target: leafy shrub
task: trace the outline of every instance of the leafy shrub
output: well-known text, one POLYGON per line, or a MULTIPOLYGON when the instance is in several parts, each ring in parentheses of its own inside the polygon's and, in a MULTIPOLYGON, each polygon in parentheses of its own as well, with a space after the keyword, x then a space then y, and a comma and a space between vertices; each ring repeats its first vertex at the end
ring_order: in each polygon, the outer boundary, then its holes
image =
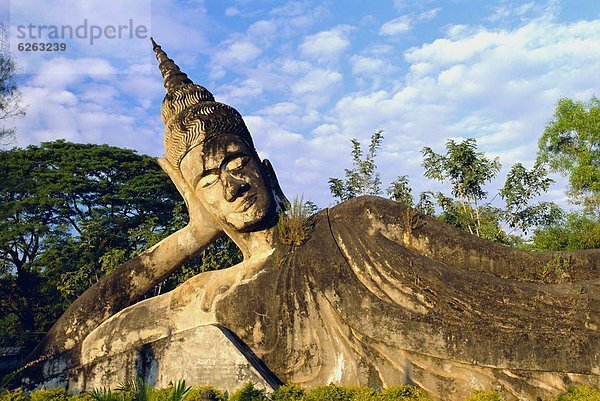
POLYGON ((499 393, 492 391, 474 391, 471 396, 466 400, 469 401, 504 401, 504 399, 499 393))
POLYGON ((167 386, 169 387, 156 389, 154 391, 156 395, 156 401, 169 401, 171 394, 172 390, 171 386, 167 386))
POLYGON ((68 401, 70 397, 65 388, 59 387, 58 388, 48 389, 50 390, 43 389, 37 390, 30 393, 30 401, 68 401))
POLYGON ((168 397, 168 401, 180 401, 187 400, 187 396, 191 388, 187 386, 185 380, 178 380, 169 390, 168 397))
POLYGON ((411 385, 403 385, 397 386, 389 387, 383 390, 379 399, 383 401, 404 400, 427 401, 431 401, 432 399, 428 393, 424 390, 417 386, 411 385))
POLYGON ((20 388, 16 389, 18 390, 11 391, 5 390, 0 391, 0 401, 28 401, 30 400, 29 395, 20 388))
MULTIPOLYGON (((158 401, 158 396, 157 392, 152 385, 148 382, 140 378, 133 380, 129 380, 119 386, 118 390, 122 392, 125 400, 138 401, 158 401)), ((110 398, 107 400, 98 400, 101 401, 114 401, 110 398)), ((112 393, 119 397, 119 394, 112 393)))
POLYGON ((239 389, 230 396, 229 401, 267 401, 268 399, 264 390, 255 388, 253 383, 248 382, 241 388, 239 389))
POLYGON ((587 386, 577 386, 569 389, 564 393, 560 395, 556 398, 556 401, 600 401, 600 391, 587 386))
POLYGON ((575 213, 567 213, 560 221, 555 224, 541 227, 534 231, 531 248, 539 250, 547 250, 551 251, 568 250, 591 249, 600 248, 600 220, 597 215, 583 215, 575 213))
POLYGON ((294 384, 285 385, 281 386, 276 390, 272 393, 270 397, 272 401, 298 401, 302 400, 305 393, 300 387, 294 384))
POLYGON ((380 393, 376 390, 370 387, 361 386, 359 387, 353 387, 349 388, 352 394, 351 401, 380 401, 380 393))
POLYGON ((186 397, 185 401, 226 401, 226 398, 223 392, 213 387, 207 386, 201 386, 192 388, 186 397))
POLYGON ((94 398, 90 395, 92 394, 88 393, 84 392, 85 393, 79 393, 70 395, 69 400, 70 401, 94 401, 94 398))
POLYGON ((332 401, 351 401, 352 399, 353 393, 352 389, 342 387, 331 384, 327 386, 321 386, 313 388, 310 392, 305 395, 304 401, 319 401, 323 400, 332 401))
MULTIPOLYGON (((149 401, 293 401, 432 401, 431 396, 424 390, 416 386, 408 385, 389 387, 380 392, 372 388, 364 386, 358 387, 345 387, 333 385, 315 387, 307 393, 296 384, 291 384, 282 386, 268 396, 264 390, 255 388, 253 383, 248 383, 228 397, 221 391, 211 386, 186 387, 183 380, 165 389, 155 389, 145 381, 139 380, 129 382, 122 386, 121 390, 113 391, 106 388, 94 390, 88 393, 68 394, 64 388, 45 389, 33 391, 29 394, 21 389, 10 391, 0 388, 0 401, 149 401)), ((600 390, 586 386, 577 386, 569 389, 557 397, 554 401, 600 401, 600 390)), ((465 401, 504 401, 503 395, 493 391, 475 391, 465 401)))
POLYGON ((125 401, 125 400, 129 401, 132 397, 128 394, 122 391, 113 391, 108 388, 103 388, 101 389, 95 389, 88 393, 92 400, 97 401, 125 401))

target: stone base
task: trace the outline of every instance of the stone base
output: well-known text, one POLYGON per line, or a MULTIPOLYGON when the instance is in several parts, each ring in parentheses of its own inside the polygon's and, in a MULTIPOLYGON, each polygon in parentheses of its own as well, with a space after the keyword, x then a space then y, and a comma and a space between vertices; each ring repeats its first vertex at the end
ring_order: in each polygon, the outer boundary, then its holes
POLYGON ((217 325, 208 325, 194 328, 144 345, 137 349, 132 349, 121 353, 97 360, 93 363, 72 369, 68 376, 68 390, 74 392, 89 391, 95 388, 115 388, 126 381, 141 378, 157 388, 163 388, 183 378, 188 385, 211 385, 232 392, 243 386, 247 382, 252 382, 259 388, 270 391, 282 384, 279 380, 246 345, 241 342, 235 335, 225 328, 217 325))

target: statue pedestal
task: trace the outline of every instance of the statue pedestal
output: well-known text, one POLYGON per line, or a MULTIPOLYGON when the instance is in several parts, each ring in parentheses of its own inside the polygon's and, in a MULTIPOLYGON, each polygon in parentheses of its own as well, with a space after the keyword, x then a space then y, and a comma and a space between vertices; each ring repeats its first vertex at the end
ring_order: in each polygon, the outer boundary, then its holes
POLYGON ((100 358, 89 364, 77 367, 69 372, 68 387, 69 391, 89 391, 95 388, 115 388, 120 383, 137 378, 143 379, 157 388, 163 388, 178 380, 183 379, 188 383, 218 386, 221 390, 234 391, 250 380, 256 387, 271 391, 280 384, 279 380, 268 370, 256 355, 232 333, 224 327, 213 325, 205 325, 188 330, 143 345, 139 348, 100 358))

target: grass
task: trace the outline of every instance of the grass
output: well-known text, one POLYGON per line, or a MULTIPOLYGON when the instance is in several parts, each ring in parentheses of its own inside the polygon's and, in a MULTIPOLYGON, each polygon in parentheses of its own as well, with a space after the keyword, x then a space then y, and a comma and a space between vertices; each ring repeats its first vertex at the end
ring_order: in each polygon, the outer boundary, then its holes
POLYGON ((277 225, 281 242, 285 245, 298 246, 302 245, 309 237, 313 227, 309 218, 314 213, 315 209, 314 204, 309 201, 304 201, 303 196, 300 197, 296 196, 291 203, 290 209, 286 212, 280 212, 279 219, 277 225))

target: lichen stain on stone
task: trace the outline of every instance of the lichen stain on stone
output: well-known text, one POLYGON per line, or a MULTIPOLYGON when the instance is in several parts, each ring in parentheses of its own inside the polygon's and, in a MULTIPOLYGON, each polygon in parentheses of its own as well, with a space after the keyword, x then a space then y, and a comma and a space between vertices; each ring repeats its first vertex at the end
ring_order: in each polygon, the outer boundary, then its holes
POLYGON ((341 383, 344 371, 345 362, 344 355, 339 353, 336 357, 335 362, 335 366, 332 371, 330 376, 327 381, 330 383, 341 383))

